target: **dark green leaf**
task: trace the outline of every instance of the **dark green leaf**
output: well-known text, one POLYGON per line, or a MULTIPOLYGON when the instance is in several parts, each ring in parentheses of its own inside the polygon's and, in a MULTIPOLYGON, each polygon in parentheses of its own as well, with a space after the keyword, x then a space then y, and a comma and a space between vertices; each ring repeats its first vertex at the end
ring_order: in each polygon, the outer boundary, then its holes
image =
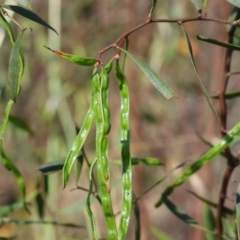
MULTIPOLYGON (((152 158, 148 157, 150 158, 131 158, 131 164, 133 165, 137 165, 142 164, 148 166, 159 166, 164 165, 162 161, 160 159, 156 158, 152 158)), ((120 160, 114 160, 113 163, 122 164, 122 161, 120 160)))
POLYGON ((51 161, 44 164, 38 168, 38 170, 45 174, 49 174, 54 173, 58 171, 61 171, 63 167, 65 159, 64 157, 63 159, 51 161))
POLYGON ((29 1, 27 0, 13 0, 20 5, 24 6, 23 7, 31 9, 31 5, 29 1))
MULTIPOLYGON (((225 93, 224 97, 226 98, 224 99, 231 99, 240 97, 240 91, 235 91, 237 92, 233 92, 225 93)), ((219 95, 214 95, 210 96, 211 98, 218 99, 219 97, 219 95)))
MULTIPOLYGON (((195 228, 202 230, 202 231, 214 234, 216 233, 212 231, 208 229, 207 229, 196 222, 196 220, 191 217, 175 205, 169 200, 170 199, 165 198, 163 200, 164 203, 168 208, 178 219, 195 228)), ((222 236, 222 239, 226 239, 231 240, 225 236, 222 236)))
POLYGON ((2 87, 0 89, 0 100, 3 100, 5 97, 6 90, 6 86, 2 87))
POLYGON ((41 194, 42 193, 38 193, 35 200, 36 200, 37 208, 39 217, 42 219, 44 216, 44 200, 41 194))
POLYGON ((199 40, 203 41, 216 45, 227 48, 234 50, 240 51, 240 46, 234 45, 235 44, 230 44, 225 42, 219 41, 215 39, 207 38, 208 37, 198 35, 197 38, 199 40))
POLYGON ((22 72, 23 66, 21 61, 20 48, 20 44, 22 36, 22 33, 17 39, 11 51, 9 63, 9 67, 8 74, 9 81, 11 92, 11 97, 14 102, 15 102, 19 93, 20 89, 20 81, 22 76, 22 72))
MULTIPOLYGON (((205 204, 204 207, 204 221, 206 229, 208 229, 213 232, 214 232, 216 224, 216 222, 213 214, 211 210, 208 205, 205 204)), ((215 240, 217 239, 217 235, 210 232, 206 232, 206 240, 215 240)))
POLYGON ((77 165, 77 171, 76 182, 76 186, 78 182, 80 177, 83 165, 84 157, 83 153, 81 150, 79 157, 78 155, 76 163, 77 165))
POLYGON ((160 91, 165 98, 169 99, 176 95, 175 93, 169 85, 157 75, 157 73, 143 62, 127 51, 123 49, 119 48, 122 51, 128 55, 138 66, 143 72, 146 76, 157 89, 158 90, 160 91))
POLYGON ((16 116, 10 115, 9 118, 9 122, 13 124, 15 126, 19 128, 32 134, 33 134, 33 132, 29 126, 28 125, 26 121, 22 118, 16 116))
POLYGON ((7 9, 11 10, 16 13, 23 16, 24 17, 33 21, 48 28, 52 30, 57 34, 58 34, 57 31, 46 22, 42 19, 36 14, 31 11, 29 11, 29 10, 18 6, 12 5, 3 5, 1 6, 7 9))
POLYGON ((220 120, 211 102, 210 98, 200 77, 197 69, 193 55, 193 52, 191 42, 189 38, 187 33, 182 25, 181 24, 181 28, 185 37, 188 47, 190 58, 195 72, 198 78, 200 85, 200 86, 205 97, 209 106, 216 117, 219 123, 220 123, 220 120))

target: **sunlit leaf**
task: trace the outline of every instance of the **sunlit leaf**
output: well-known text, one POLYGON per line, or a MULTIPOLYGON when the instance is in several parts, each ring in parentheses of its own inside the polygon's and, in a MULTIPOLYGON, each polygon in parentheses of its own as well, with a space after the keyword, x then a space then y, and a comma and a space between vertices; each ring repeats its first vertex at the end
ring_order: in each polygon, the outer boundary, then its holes
POLYGON ((205 97, 212 111, 216 117, 219 123, 220 123, 220 120, 211 102, 210 98, 200 77, 197 69, 193 55, 193 52, 191 42, 189 38, 187 33, 182 25, 181 24, 181 28, 185 37, 188 47, 190 58, 195 72, 198 78, 200 85, 200 86, 205 97))
POLYGON ((240 8, 240 0, 227 0, 228 2, 237 7, 240 8))
POLYGON ((240 51, 240 46, 232 44, 227 43, 225 42, 219 41, 215 39, 207 38, 208 37, 198 35, 197 38, 199 40, 203 41, 216 45, 227 48, 234 50, 240 51))
POLYGON ((127 51, 121 48, 118 48, 122 51, 128 55, 138 66, 143 72, 146 76, 151 82, 162 94, 165 98, 169 99, 176 95, 175 93, 169 85, 157 75, 157 73, 143 62, 127 51))
POLYGON ((21 15, 26 18, 35 22, 48 28, 52 30, 57 34, 58 34, 57 31, 41 18, 36 14, 33 12, 19 6, 11 5, 3 5, 1 6, 12 11, 20 15, 21 15))
POLYGON ((206 164, 208 163, 218 155, 227 147, 232 143, 235 138, 239 135, 240 131, 240 122, 238 122, 228 133, 221 141, 205 153, 199 160, 194 163, 179 177, 174 181, 172 185, 165 189, 157 203, 156 202, 155 207, 160 207, 163 202, 163 198, 165 198, 171 194, 174 190, 177 187, 183 184, 186 180, 200 169, 206 164))
POLYGON ((80 57, 75 55, 65 53, 61 51, 57 51, 53 50, 50 48, 45 46, 45 48, 46 48, 51 51, 58 55, 59 56, 60 56, 78 65, 87 66, 93 66, 97 61, 97 59, 89 58, 80 57))
POLYGON ((24 6, 23 7, 31 9, 31 5, 29 1, 30 0, 13 0, 20 5, 24 6))
POLYGON ((22 75, 21 76, 23 66, 22 65, 20 53, 20 44, 22 36, 22 33, 17 39, 11 51, 9 63, 9 67, 8 74, 9 81, 11 93, 11 97, 13 101, 16 101, 18 95, 20 90, 20 82, 22 75))
POLYGON ((236 223, 235 218, 231 219, 230 219, 226 217, 222 217, 223 230, 224 230, 225 235, 231 239, 236 239, 237 230, 236 229, 236 223))

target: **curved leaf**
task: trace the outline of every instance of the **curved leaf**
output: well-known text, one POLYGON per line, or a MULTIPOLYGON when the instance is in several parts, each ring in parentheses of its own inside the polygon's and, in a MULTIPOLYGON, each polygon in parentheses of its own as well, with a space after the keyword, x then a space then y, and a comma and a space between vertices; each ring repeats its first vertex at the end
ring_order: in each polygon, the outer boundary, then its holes
POLYGON ((38 170, 42 172, 44 174, 49 174, 54 173, 58 171, 62 170, 64 164, 65 158, 58 160, 56 160, 45 163, 38 168, 38 170))
POLYGON ((30 2, 27 0, 13 0, 20 5, 21 5, 26 8, 32 9, 30 2))
POLYGON ((75 55, 65 53, 61 51, 56 51, 51 49, 51 48, 44 46, 44 47, 53 52, 59 56, 60 56, 78 65, 87 66, 93 66, 97 61, 97 59, 89 58, 80 57, 75 55))
POLYGON ((11 5, 2 5, 2 7, 3 7, 12 11, 13 11, 18 14, 23 16, 24 17, 33 21, 48 28, 52 30, 57 34, 58 34, 57 31, 41 18, 36 14, 33 12, 19 6, 11 5))
POLYGON ((165 98, 169 99, 176 95, 175 93, 169 85, 157 75, 157 73, 143 62, 127 51, 121 48, 118 48, 122 51, 128 55, 138 66, 143 72, 146 76, 157 89, 159 91, 160 91, 165 98))
POLYGON ((190 58, 195 72, 199 81, 201 89, 207 101, 207 102, 218 121, 220 124, 220 120, 211 102, 210 98, 200 77, 197 69, 193 55, 193 52, 191 42, 189 38, 187 33, 182 25, 181 24, 181 28, 186 40, 188 47, 190 58))
POLYGON ((240 8, 240 0, 227 0, 228 2, 237 7, 240 8))
POLYGON ((31 134, 33 134, 33 132, 29 126, 28 125, 26 121, 22 118, 16 116, 10 115, 9 118, 9 122, 13 124, 15 126, 31 134))

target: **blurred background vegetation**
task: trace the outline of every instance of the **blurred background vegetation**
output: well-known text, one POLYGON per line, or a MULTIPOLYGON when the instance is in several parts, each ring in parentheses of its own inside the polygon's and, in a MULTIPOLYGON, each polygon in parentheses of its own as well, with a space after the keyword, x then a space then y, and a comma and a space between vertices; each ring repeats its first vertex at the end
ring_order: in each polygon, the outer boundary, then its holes
MULTIPOLYGON (((23 27, 31 27, 33 31, 26 32, 22 46, 26 64, 26 69, 22 82, 21 93, 11 113, 24 119, 32 129, 32 135, 9 124, 4 139, 5 148, 21 171, 27 183, 27 194, 41 191, 44 202, 44 220, 74 223, 84 226, 79 229, 40 224, 18 225, 11 223, 0 225, 0 237, 16 237, 16 239, 57 240, 88 239, 88 219, 85 209, 86 192, 79 190, 70 191, 76 187, 74 176, 66 188, 62 189, 61 174, 50 175, 48 179, 48 194, 44 190, 44 177, 37 169, 43 163, 65 157, 75 137, 75 125, 80 127, 88 108, 91 95, 90 79, 92 68, 78 66, 58 57, 43 47, 45 45, 57 50, 81 56, 97 57, 98 51, 115 41, 121 34, 145 20, 148 14, 151 1, 107 0, 63 1, 31 0, 33 11, 46 20, 60 33, 58 37, 44 28, 19 16, 13 16, 23 27)), ((150 65, 165 80, 172 86, 179 97, 166 101, 131 61, 127 59, 125 71, 130 85, 131 103, 131 149, 133 157, 155 157, 161 159, 165 165, 160 167, 135 166, 133 175, 135 196, 138 196, 163 177, 173 168, 181 163, 196 161, 208 148, 197 136, 197 131, 214 144, 220 136, 219 127, 203 96, 196 77, 192 68, 184 38, 177 24, 162 23, 148 26, 131 35, 130 39, 129 51, 150 65)), ((199 240, 204 238, 203 233, 181 222, 164 207, 155 209, 154 205, 161 193, 185 168, 181 168, 170 175, 168 179, 145 196, 139 202, 142 240, 155 239, 152 229, 156 228, 165 232, 173 239, 180 240, 190 239, 199 240)), ((201 76, 207 89, 210 94, 217 94, 219 90, 219 83, 222 79, 224 49, 197 41, 195 35, 200 34, 222 40, 226 39, 226 26, 215 23, 196 22, 184 24, 192 41, 195 59, 201 76)), ((201 202, 188 193, 188 189, 217 203, 220 183, 225 164, 222 158, 218 157, 192 177, 186 184, 175 191, 170 198, 199 222, 203 222, 203 206, 201 202)), ((120 159, 119 126, 119 102, 118 85, 114 75, 111 75, 110 98, 112 129, 110 135, 110 150, 109 155, 111 160, 120 159)), ((189 0, 160 0, 153 17, 160 18, 180 18, 196 16, 196 11, 189 0)), ((0 164, 0 204, 4 206, 20 200, 21 196, 13 175, 0 164)), ((119 212, 121 195, 121 167, 112 163, 112 192, 115 213, 119 212)), ((228 19, 232 6, 224 0, 210 1, 207 14, 216 18, 228 19)), ((0 87, 6 86, 10 43, 7 35, 1 45, 0 72, 0 87)), ((9 217, 24 220, 40 220, 40 216, 34 196, 30 204, 31 215, 20 209, 12 213, 9 217)), ((106 234, 101 207, 94 201, 93 206, 100 235, 105 238, 106 234)), ((229 102, 229 130, 239 118, 238 100, 229 102)), ((91 131, 84 148, 90 161, 95 158, 94 131, 91 131)), ((88 169, 85 164, 78 185, 88 189, 88 169)), ((235 183, 231 180, 227 204, 232 207, 236 187, 235 183)), ((237 75, 230 81, 229 90, 239 88, 239 76, 237 75)), ((0 112, 2 117, 9 95, 7 91, 6 97, 0 100, 0 112)), ((134 217, 132 219, 127 240, 134 239, 134 217)), ((112 50, 103 55, 105 65, 116 52, 112 50)), ((234 54, 233 70, 238 70, 239 55, 234 54)), ((19 28, 12 23, 15 33, 19 34, 19 28)), ((236 170, 232 180, 236 179, 239 169, 236 170)), ((218 109, 218 101, 214 100, 214 106, 218 109)))

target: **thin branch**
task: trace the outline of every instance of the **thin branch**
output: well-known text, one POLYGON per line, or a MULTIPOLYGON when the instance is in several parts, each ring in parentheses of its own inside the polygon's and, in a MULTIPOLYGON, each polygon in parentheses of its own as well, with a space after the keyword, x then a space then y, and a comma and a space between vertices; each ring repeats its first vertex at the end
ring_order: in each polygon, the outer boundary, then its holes
POLYGON ((132 29, 122 34, 115 42, 111 44, 99 51, 98 58, 99 62, 101 62, 102 55, 107 51, 112 48, 116 48, 118 43, 122 41, 122 39, 123 39, 130 36, 132 34, 138 30, 144 27, 149 24, 154 23, 176 23, 181 24, 189 22, 201 21, 214 22, 222 24, 230 25, 234 26, 239 27, 240 25, 239 21, 229 21, 221 19, 205 17, 201 15, 196 16, 198 17, 187 18, 171 19, 148 19, 144 22, 138 25, 132 29))

